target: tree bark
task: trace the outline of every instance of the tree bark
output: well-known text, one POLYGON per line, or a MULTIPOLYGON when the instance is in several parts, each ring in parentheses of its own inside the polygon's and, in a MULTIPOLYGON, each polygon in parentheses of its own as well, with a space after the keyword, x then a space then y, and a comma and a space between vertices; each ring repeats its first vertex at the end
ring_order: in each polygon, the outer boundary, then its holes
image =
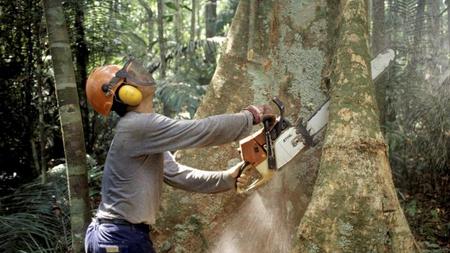
POLYGON ((72 252, 84 252, 84 233, 90 217, 88 189, 86 155, 84 143, 83 130, 76 84, 68 33, 61 1, 57 0, 44 0, 43 3, 49 39, 49 45, 52 58, 57 96, 64 147, 67 169, 67 174, 69 190, 69 197, 72 238, 72 252))
MULTIPOLYGON (((214 37, 216 34, 216 29, 217 13, 216 8, 217 10, 217 4, 216 0, 208 0, 205 6, 205 37, 208 38, 214 37)), ((211 63, 216 61, 215 60, 215 54, 214 50, 210 48, 208 44, 206 44, 205 49, 205 53, 206 61, 211 63)))
POLYGON ((206 38, 214 37, 216 33, 216 26, 217 14, 216 10, 217 8, 217 4, 216 0, 208 0, 205 6, 205 34, 206 38))
MULTIPOLYGON (((90 122, 88 105, 85 92, 85 88, 87 77, 87 67, 89 60, 89 52, 85 38, 84 23, 84 6, 82 2, 78 1, 74 1, 75 17, 74 27, 75 29, 75 52, 76 74, 77 87, 78 91, 78 96, 80 100, 80 105, 81 113, 83 124, 83 131, 85 140, 90 140, 90 129, 90 122)), ((92 153, 93 143, 86 143, 86 149, 88 153, 92 153)))
MULTIPOLYGON (((448 45, 449 51, 450 49, 450 7, 449 9, 450 5, 450 0, 446 0, 447 10, 447 31, 448 45)), ((450 64, 450 59, 449 61, 449 66, 450 64)))
POLYGON ((432 36, 431 42, 431 46, 430 51, 426 53, 431 56, 433 60, 429 65, 429 67, 431 70, 431 76, 430 80, 435 83, 438 83, 440 78, 441 72, 437 62, 440 57, 441 51, 441 47, 442 37, 440 33, 441 29, 441 22, 440 9, 441 1, 430 1, 430 20, 432 33, 428 36, 432 36))
POLYGON ((158 39, 159 45, 160 51, 159 49, 160 59, 160 65, 159 69, 160 73, 160 79, 164 79, 166 75, 166 51, 164 33, 164 23, 163 19, 164 11, 164 7, 163 0, 158 0, 157 3, 158 23, 158 39))
POLYGON ((393 183, 385 144, 379 127, 378 114, 371 78, 369 51, 367 46, 368 34, 368 21, 366 0, 342 0, 340 4, 340 14, 338 20, 339 32, 334 60, 335 64, 331 80, 331 93, 330 116, 323 149, 319 172, 311 200, 299 226, 296 247, 292 252, 418 252, 414 240, 399 203, 393 183))
MULTIPOLYGON (((182 40, 181 32, 183 29, 182 24, 182 20, 180 4, 180 0, 175 0, 175 6, 176 10, 175 17, 175 41, 177 46, 180 45, 182 45, 183 41, 182 40)), ((175 63, 174 70, 176 73, 178 70, 179 64, 178 57, 175 57, 174 60, 174 65, 175 63)))

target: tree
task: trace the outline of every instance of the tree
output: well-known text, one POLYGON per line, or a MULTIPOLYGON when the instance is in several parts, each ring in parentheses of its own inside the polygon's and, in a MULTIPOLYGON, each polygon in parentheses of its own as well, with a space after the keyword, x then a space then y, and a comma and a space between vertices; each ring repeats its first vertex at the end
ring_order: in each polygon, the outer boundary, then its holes
MULTIPOLYGON (((286 103, 286 115, 292 122, 299 116, 307 117, 325 101, 330 87, 332 96, 331 119, 321 159, 321 145, 307 151, 284 167, 266 187, 249 196, 236 197, 231 193, 215 196, 188 195, 175 191, 168 191, 163 208, 167 211, 160 220, 161 232, 179 222, 176 232, 190 227, 194 216, 200 224, 194 234, 185 238, 173 237, 178 242, 189 242, 191 252, 202 247, 212 247, 214 252, 222 252, 231 248, 238 252, 290 252, 292 243, 291 236, 297 229, 304 233, 294 239, 297 243, 294 252, 348 251, 363 252, 366 247, 374 251, 383 245, 387 251, 413 249, 413 239, 398 203, 392 181, 384 143, 380 132, 369 67, 367 13, 364 1, 312 1, 308 3, 281 0, 275 1, 263 1, 252 0, 240 2, 228 34, 228 39, 207 93, 197 112, 197 117, 237 111, 249 104, 267 103, 276 94, 286 103), (369 238, 367 245, 358 244, 369 236, 361 234, 364 227, 377 238, 369 238), (319 175, 316 182, 317 167, 320 159, 321 163, 319 175), (329 209, 321 209, 321 203, 330 204, 329 209), (355 165, 343 163, 353 157, 355 165), (319 228, 310 226, 314 222, 324 225, 319 228), (349 103, 347 109, 342 107, 343 102, 349 103), (314 215, 313 210, 321 212, 320 216, 314 215), (337 232, 326 235, 327 230, 337 232), (329 165, 333 161, 337 162, 335 166, 329 165), (333 242, 334 235, 340 239, 333 242), (348 131, 353 126, 356 132, 348 131)), ((237 161, 236 144, 213 148, 183 151, 176 155, 180 161, 199 168, 224 168, 237 161)))
POLYGON ((77 90, 68 33, 62 6, 60 0, 44 0, 43 5, 45 15, 49 40, 49 45, 52 58, 55 82, 57 93, 61 126, 63 137, 64 147, 67 169, 71 221, 72 241, 72 248, 73 252, 83 252, 84 233, 90 218, 86 156, 80 109, 78 99, 77 90))
MULTIPOLYGON (((208 38, 214 37, 216 34, 217 8, 217 4, 216 0, 208 0, 205 6, 205 37, 208 38)), ((206 61, 209 62, 214 62, 215 60, 215 54, 208 45, 205 48, 206 61)))
POLYGON ((318 176, 311 200, 299 226, 297 247, 293 252, 305 252, 316 250, 323 252, 347 252, 351 251, 366 252, 414 252, 418 251, 414 244, 414 240, 397 198, 390 169, 386 146, 379 126, 377 106, 371 80, 369 50, 367 46, 368 30, 368 19, 366 2, 362 0, 341 1, 341 9, 339 14, 337 47, 334 58, 335 65, 332 73, 330 115, 318 176))
POLYGON ((163 17, 164 13, 164 7, 163 0, 158 0, 157 3, 157 12, 158 16, 157 20, 158 24, 158 39, 160 51, 159 56, 160 54, 160 70, 159 68, 160 74, 160 79, 164 79, 166 75, 166 44, 164 34, 164 21, 163 17))
POLYGON ((414 46, 415 44, 414 51, 411 66, 414 68, 416 68, 421 56, 419 55, 420 49, 423 39, 423 35, 425 16, 424 17, 425 7, 425 0, 418 0, 414 26, 414 46))
MULTIPOLYGON (((76 77, 78 93, 78 97, 80 98, 80 104, 82 119, 84 123, 83 126, 83 131, 85 140, 89 140, 90 134, 90 122, 88 105, 85 90, 85 86, 87 78, 87 67, 89 60, 89 52, 86 41, 85 37, 84 20, 85 15, 84 12, 84 6, 83 1, 74 1, 73 6, 75 14, 74 27, 74 31, 75 56, 76 68, 76 77)), ((92 153, 93 143, 87 142, 86 147, 88 153, 92 153)))
POLYGON ((197 5, 196 0, 192 0, 191 7, 191 15, 190 30, 190 34, 189 38, 190 41, 194 41, 195 40, 196 24, 196 13, 197 5))
POLYGON ((450 5, 450 1, 449 0, 445 0, 447 1, 445 2, 447 7, 447 29, 448 45, 450 49, 450 7, 449 9, 450 5))
POLYGON ((383 0, 374 0, 372 1, 373 17, 373 33, 372 50, 372 54, 375 55, 381 52, 386 46, 386 40, 387 36, 385 28, 385 1, 383 0))

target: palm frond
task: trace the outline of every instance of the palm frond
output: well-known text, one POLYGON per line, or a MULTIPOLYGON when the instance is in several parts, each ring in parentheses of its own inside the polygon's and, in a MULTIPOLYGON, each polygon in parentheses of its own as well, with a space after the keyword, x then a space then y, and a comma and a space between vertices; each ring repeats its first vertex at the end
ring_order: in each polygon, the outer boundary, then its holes
POLYGON ((50 174, 49 179, 49 183, 45 184, 38 183, 40 179, 25 185, 18 189, 13 194, 0 198, 0 252, 63 252, 67 250, 70 244, 70 236, 66 231, 69 224, 68 217, 64 214, 68 213, 67 196, 67 187, 65 177, 65 171, 60 169, 55 169, 50 174))

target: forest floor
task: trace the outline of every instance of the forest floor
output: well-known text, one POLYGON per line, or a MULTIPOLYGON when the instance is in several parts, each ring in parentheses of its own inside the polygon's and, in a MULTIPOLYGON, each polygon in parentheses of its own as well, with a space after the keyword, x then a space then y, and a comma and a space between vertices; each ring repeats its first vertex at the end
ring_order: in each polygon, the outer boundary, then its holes
MULTIPOLYGON (((401 202, 404 211, 410 226, 414 234, 416 239, 427 253, 450 253, 450 205, 448 193, 446 188, 437 190, 428 188, 415 189, 413 193, 411 193, 411 188, 408 187, 410 191, 403 189, 399 189, 401 202)), ((447 181, 448 181, 448 178, 441 178, 442 181, 447 181)), ((447 182, 444 184, 448 186, 447 182)))

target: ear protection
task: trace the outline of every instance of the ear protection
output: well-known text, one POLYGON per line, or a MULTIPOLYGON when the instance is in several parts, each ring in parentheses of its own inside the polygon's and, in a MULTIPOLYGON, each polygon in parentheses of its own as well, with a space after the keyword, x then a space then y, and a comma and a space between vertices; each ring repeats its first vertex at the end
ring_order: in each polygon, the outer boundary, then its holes
POLYGON ((136 106, 140 104, 142 100, 142 94, 140 90, 134 86, 125 84, 120 87, 119 88, 118 95, 120 100, 125 104, 132 106, 136 106))

